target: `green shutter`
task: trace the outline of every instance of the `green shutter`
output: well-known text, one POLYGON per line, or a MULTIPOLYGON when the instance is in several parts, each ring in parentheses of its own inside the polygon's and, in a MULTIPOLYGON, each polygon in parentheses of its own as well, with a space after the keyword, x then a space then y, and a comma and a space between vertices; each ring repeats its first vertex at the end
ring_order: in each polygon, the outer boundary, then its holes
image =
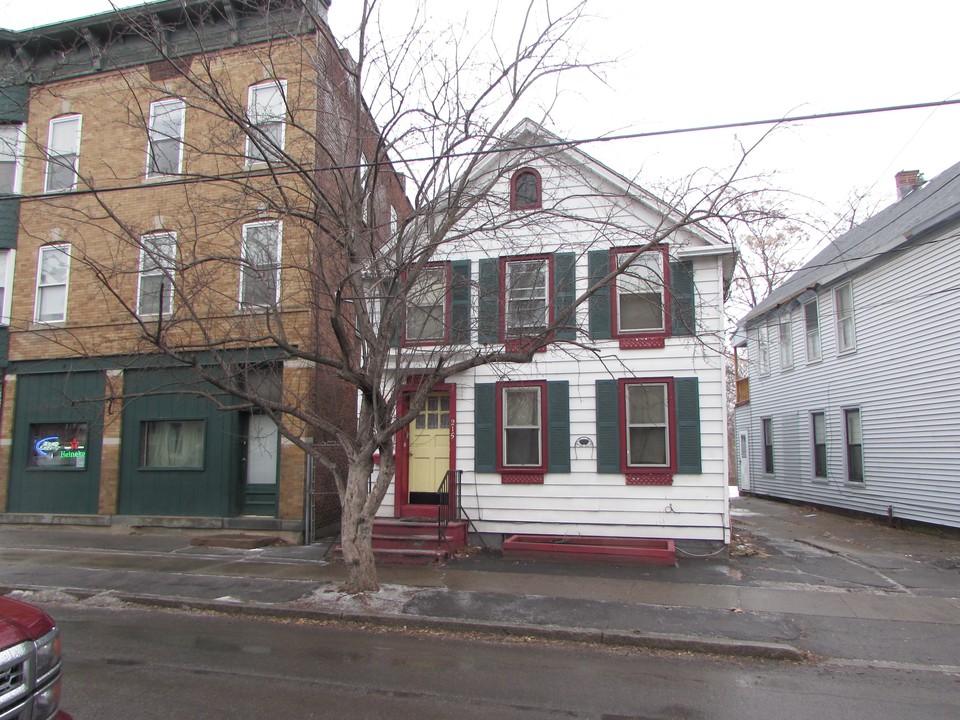
POLYGON ((616 380, 596 380, 597 462, 597 472, 607 474, 612 473, 617 474, 621 473, 621 435, 618 390, 618 384, 616 380))
MULTIPOLYGON (((612 337, 611 324, 611 294, 609 288, 603 287, 595 292, 589 299, 588 303, 589 321, 589 332, 591 339, 608 339, 612 337)), ((610 271, 610 254, 608 250, 595 250, 588 253, 589 283, 591 287, 605 277, 610 271)))
MULTIPOLYGON (((572 253, 556 253, 554 257, 554 311, 556 319, 575 302, 576 295, 576 255, 572 253)), ((559 340, 576 340, 576 315, 575 310, 555 334, 555 338, 559 340)))
POLYGON ((701 453, 701 437, 698 381, 697 377, 675 378, 677 434, 678 438, 678 462, 677 469, 678 473, 697 474, 702 474, 701 453))
POLYGON ((500 292, 499 271, 499 259, 481 259, 479 263, 478 340, 480 344, 490 344, 499 342, 500 338, 499 327, 499 296, 500 292))
POLYGON ((569 473, 571 468, 569 405, 569 381, 549 381, 547 385, 548 449, 548 471, 569 473))
POLYGON ((27 121, 27 109, 29 98, 29 85, 15 85, 6 87, 0 87, 0 123, 23 123, 27 121))
POLYGON ((475 472, 496 472, 497 467, 496 416, 496 385, 492 383, 477 383, 475 387, 475 433, 474 442, 475 464, 475 472))
POLYGON ((670 289, 671 335, 676 336, 692 336, 696 334, 695 295, 693 264, 689 261, 669 263, 670 281, 670 289))
POLYGON ((470 344, 471 318, 471 260, 459 260, 451 263, 451 317, 450 342, 457 344, 470 344))
POLYGON ((0 249, 15 249, 17 245, 19 222, 20 201, 19 197, 4 196, 0 196, 0 249))

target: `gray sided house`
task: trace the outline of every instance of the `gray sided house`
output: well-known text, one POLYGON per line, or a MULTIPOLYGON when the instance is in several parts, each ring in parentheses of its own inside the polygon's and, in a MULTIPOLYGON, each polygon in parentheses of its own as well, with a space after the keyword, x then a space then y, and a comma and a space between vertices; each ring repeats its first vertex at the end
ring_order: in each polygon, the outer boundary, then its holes
POLYGON ((955 165, 925 184, 917 171, 900 172, 897 177, 900 200, 831 243, 741 321, 734 344, 749 357, 749 380, 740 380, 735 415, 738 467, 742 489, 760 495, 838 507, 892 518, 960 527, 960 367, 956 359, 960 351, 960 241, 960 164, 955 165))

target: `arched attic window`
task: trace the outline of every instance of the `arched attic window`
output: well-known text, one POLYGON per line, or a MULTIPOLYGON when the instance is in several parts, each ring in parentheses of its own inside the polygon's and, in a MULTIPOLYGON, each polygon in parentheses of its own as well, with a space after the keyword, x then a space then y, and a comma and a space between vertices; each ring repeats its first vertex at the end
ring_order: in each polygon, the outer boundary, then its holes
POLYGON ((523 210, 536 209, 542 207, 542 190, 540 173, 531 168, 521 168, 515 172, 511 180, 511 210, 523 210))

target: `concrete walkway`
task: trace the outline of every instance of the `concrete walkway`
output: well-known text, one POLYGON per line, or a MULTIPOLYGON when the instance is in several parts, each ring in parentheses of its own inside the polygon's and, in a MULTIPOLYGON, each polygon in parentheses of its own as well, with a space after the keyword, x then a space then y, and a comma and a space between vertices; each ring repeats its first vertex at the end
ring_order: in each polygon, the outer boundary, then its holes
POLYGON ((547 637, 604 643, 797 660, 812 656, 826 662, 875 665, 960 673, 960 541, 889 528, 878 523, 755 498, 733 499, 736 542, 726 551, 702 558, 681 554, 678 568, 513 561, 487 551, 476 551, 435 567, 381 566, 382 591, 358 598, 343 595, 336 589, 345 576, 343 565, 329 558, 329 543, 244 550, 190 545, 194 532, 110 528, 0 527, 0 590, 17 593, 40 604, 70 602, 101 604, 131 603, 210 609, 228 612, 547 637))

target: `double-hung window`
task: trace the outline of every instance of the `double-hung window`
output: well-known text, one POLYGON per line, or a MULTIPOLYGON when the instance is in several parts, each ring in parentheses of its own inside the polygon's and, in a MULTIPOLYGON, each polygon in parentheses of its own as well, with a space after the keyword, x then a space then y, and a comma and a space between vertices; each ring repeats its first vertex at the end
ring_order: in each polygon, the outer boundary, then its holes
POLYGON ((15 251, 11 249, 0 249, 0 325, 8 325, 10 321, 12 286, 14 263, 15 251))
POLYGON ((279 301, 280 282, 281 224, 278 220, 245 224, 243 228, 241 255, 242 264, 240 301, 243 307, 272 307, 279 301))
POLYGON ((805 340, 806 358, 807 362, 813 362, 821 359, 821 342, 819 316, 818 304, 818 300, 814 299, 804 304, 803 309, 805 333, 805 340))
POLYGON ((151 103, 148 122, 148 150, 147 177, 153 177, 177 174, 181 173, 185 109, 185 102, 177 97, 151 103))
POLYGON ((0 125, 0 195, 19 193, 22 173, 24 138, 23 126, 19 124, 11 124, 7 125, 0 125))
POLYGON ((666 313, 667 303, 666 280, 666 247, 643 251, 631 261, 632 251, 616 252, 614 259, 617 268, 624 268, 616 281, 615 321, 618 335, 631 334, 662 334, 666 332, 666 313))
POLYGON ((835 289, 834 294, 838 349, 840 353, 856 350, 856 344, 852 287, 849 281, 835 289))
POLYGON ((66 316, 70 252, 70 244, 58 244, 41 247, 39 252, 35 312, 35 319, 39 322, 63 322, 66 316))
POLYGON ((73 191, 77 187, 81 128, 81 115, 70 115, 51 119, 49 126, 47 151, 45 192, 73 191))
POLYGON ((141 238, 141 247, 137 315, 144 316, 169 315, 172 311, 174 288, 174 271, 176 255, 176 234, 171 232, 147 234, 141 238))
POLYGON ((860 483, 864 482, 864 470, 862 440, 861 417, 860 408, 848 408, 843 410, 844 420, 844 438, 846 450, 846 459, 847 481, 860 483))
POLYGON ((405 339, 407 343, 441 343, 446 341, 448 309, 448 264, 438 264, 425 267, 411 285, 408 296, 405 327, 405 339))
POLYGON ((670 440, 672 436, 670 421, 671 394, 672 388, 668 382, 626 382, 624 386, 625 404, 626 454, 626 465, 628 469, 641 468, 670 468, 673 463, 673 456, 670 440))
POLYGON ((768 474, 773 474, 775 469, 774 466, 774 444, 773 423, 772 418, 766 418, 762 420, 762 433, 764 456, 764 472, 768 474))
POLYGON ((545 470, 545 444, 544 440, 545 408, 544 403, 545 383, 540 382, 531 384, 507 383, 501 385, 501 467, 505 470, 545 470))
POLYGON ((758 328, 758 372, 761 376, 770 374, 770 329, 768 325, 763 325, 758 328))
POLYGON ((284 148, 286 109, 286 80, 272 80, 249 87, 248 116, 250 124, 247 140, 246 155, 248 164, 279 161, 284 148))
POLYGON ((778 325, 779 350, 781 370, 787 370, 792 369, 794 365, 792 325, 789 317, 781 319, 778 325))
POLYGON ((509 339, 535 336, 543 332, 551 321, 550 289, 552 284, 550 262, 548 258, 530 258, 505 261, 504 286, 505 311, 504 318, 505 337, 509 339))
POLYGON ((828 475, 827 464, 827 445, 825 419, 825 414, 822 412, 815 412, 811 414, 812 428, 813 461, 814 473, 815 478, 825 479, 828 475))

